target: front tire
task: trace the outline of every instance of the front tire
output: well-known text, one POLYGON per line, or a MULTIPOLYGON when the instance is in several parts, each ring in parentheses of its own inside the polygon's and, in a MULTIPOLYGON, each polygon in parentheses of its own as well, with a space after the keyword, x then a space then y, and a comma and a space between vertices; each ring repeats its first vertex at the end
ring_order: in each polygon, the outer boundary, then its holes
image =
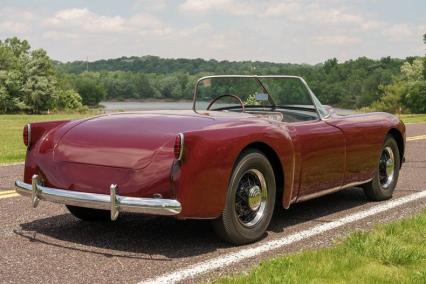
POLYGON ((68 205, 66 205, 67 208, 72 215, 77 218, 84 221, 95 222, 106 222, 111 221, 110 212, 111 211, 97 209, 87 208, 68 205))
POLYGON ((225 208, 221 216, 217 219, 213 220, 212 224, 215 231, 219 237, 228 242, 239 245, 253 242, 261 238, 264 234, 269 224, 273 214, 275 201, 276 189, 275 178, 273 169, 269 161, 262 152, 255 150, 249 150, 241 155, 235 166, 229 183, 226 201, 225 208))
POLYGON ((380 201, 390 199, 392 196, 396 186, 398 180, 400 167, 400 155, 397 143, 395 139, 392 136, 388 135, 385 140, 382 150, 380 158, 378 164, 377 172, 374 177, 372 181, 364 185, 364 191, 367 197, 371 200, 376 201, 380 201))

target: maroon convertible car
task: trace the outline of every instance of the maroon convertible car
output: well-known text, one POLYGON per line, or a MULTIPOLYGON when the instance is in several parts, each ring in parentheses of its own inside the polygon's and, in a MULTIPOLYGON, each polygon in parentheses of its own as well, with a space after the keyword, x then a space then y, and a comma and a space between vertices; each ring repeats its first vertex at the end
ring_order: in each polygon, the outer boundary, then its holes
POLYGON ((27 150, 24 181, 16 181, 16 192, 31 198, 34 208, 42 200, 64 204, 75 217, 89 221, 116 220, 121 212, 133 212, 158 215, 169 215, 181 219, 210 219, 217 234, 225 240, 237 244, 249 243, 259 239, 264 235, 276 206, 287 208, 292 204, 354 186, 363 187, 367 197, 373 200, 385 200, 392 197, 404 157, 405 141, 405 125, 396 117, 386 113, 376 113, 337 115, 331 107, 322 105, 302 78, 294 76, 261 76, 224 75, 202 77, 195 86, 192 110, 126 112, 109 114, 73 121, 60 121, 33 123, 25 126, 23 135, 27 150))

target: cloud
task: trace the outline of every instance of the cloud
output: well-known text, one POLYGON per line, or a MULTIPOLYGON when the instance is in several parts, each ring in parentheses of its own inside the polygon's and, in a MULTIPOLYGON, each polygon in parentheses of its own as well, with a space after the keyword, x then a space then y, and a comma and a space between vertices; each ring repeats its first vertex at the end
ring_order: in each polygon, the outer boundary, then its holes
POLYGON ((356 44, 361 42, 361 39, 357 37, 352 36, 340 35, 319 35, 321 36, 316 36, 313 38, 313 42, 317 45, 349 45, 356 44))
POLYGON ((112 34, 125 33, 129 34, 129 33, 149 35, 151 34, 160 35, 167 35, 171 30, 159 19, 152 15, 144 13, 137 14, 127 18, 119 16, 106 16, 97 14, 87 9, 72 8, 58 11, 52 16, 43 21, 42 26, 51 30, 45 33, 46 37, 60 38, 62 32, 66 38, 71 38, 73 33, 79 33, 83 32, 88 33, 97 34, 114 33, 112 34))
POLYGON ((0 33, 2 31, 9 34, 23 34, 28 31, 29 31, 31 26, 31 22, 36 18, 30 11, 21 10, 11 7, 2 7, 0 10, 0 33))
POLYGON ((186 12, 204 13, 215 12, 225 12, 230 14, 239 15, 252 15, 256 13, 257 5, 250 1, 243 2, 239 2, 232 0, 185 0, 179 7, 180 10, 186 12))
POLYGON ((48 28, 59 29, 78 29, 84 32, 117 32, 122 31, 126 28, 124 24, 125 20, 118 16, 109 17, 107 16, 101 16, 86 9, 73 8, 58 11, 51 17, 47 19, 43 22, 43 25, 48 28))

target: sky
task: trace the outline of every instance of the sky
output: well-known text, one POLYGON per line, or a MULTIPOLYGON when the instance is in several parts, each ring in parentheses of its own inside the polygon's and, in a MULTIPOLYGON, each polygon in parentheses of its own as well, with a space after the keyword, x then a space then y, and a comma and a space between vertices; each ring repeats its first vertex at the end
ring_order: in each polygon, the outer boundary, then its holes
POLYGON ((334 57, 341 61, 361 57, 379 58, 387 56, 403 58, 408 56, 423 55, 426 49, 421 37, 426 31, 426 0, 318 0, 314 1, 296 0, 130 0, 111 1, 103 0, 82 1, 45 0, 0 0, 0 40, 13 36, 28 40, 33 48, 44 48, 53 59, 62 61, 87 60, 91 61, 126 56, 153 55, 170 58, 198 58, 224 60, 254 60, 287 63, 303 63, 316 64, 334 57))

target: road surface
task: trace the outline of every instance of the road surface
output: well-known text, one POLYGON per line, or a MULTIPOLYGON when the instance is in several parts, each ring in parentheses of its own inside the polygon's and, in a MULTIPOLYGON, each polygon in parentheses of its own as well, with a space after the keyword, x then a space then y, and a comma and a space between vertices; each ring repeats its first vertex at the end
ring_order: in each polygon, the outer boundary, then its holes
POLYGON ((383 203, 368 202, 361 189, 353 188, 314 200, 292 206, 289 210, 279 210, 275 215, 265 238, 256 244, 234 247, 218 240, 206 221, 180 221, 170 218, 125 214, 116 223, 96 224, 79 221, 69 214, 63 206, 42 202, 36 210, 31 208, 29 199, 18 196, 11 191, 13 182, 17 178, 21 178, 23 165, 0 166, 0 278, 2 283, 23 282, 29 283, 54 282, 70 283, 117 282, 136 283, 146 281, 171 281, 196 282, 247 269, 266 258, 310 248, 315 248, 328 245, 353 230, 370 228, 377 224, 388 222, 416 213, 426 207, 426 141, 426 124, 407 124, 407 137, 414 137, 407 142, 406 159, 393 200, 383 203))

